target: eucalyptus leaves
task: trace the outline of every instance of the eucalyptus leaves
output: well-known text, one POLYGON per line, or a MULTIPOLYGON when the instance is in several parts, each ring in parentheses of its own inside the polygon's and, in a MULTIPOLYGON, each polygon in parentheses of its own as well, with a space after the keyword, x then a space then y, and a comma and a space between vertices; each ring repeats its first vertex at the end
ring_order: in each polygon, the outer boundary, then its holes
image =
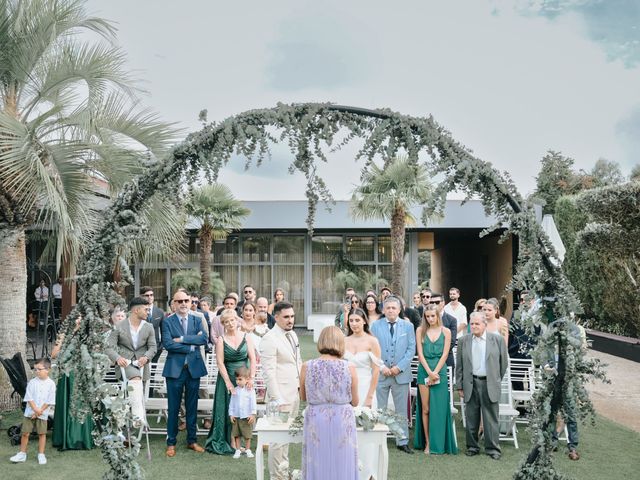
MULTIPOLYGON (((92 409, 98 424, 104 424, 103 439, 120 427, 122 421, 120 410, 106 400, 111 394, 103 388, 99 365, 103 362, 104 334, 110 304, 121 300, 114 292, 113 273, 117 266, 125 281, 132 282, 128 267, 119 254, 148 227, 140 222, 139 212, 148 207, 149 198, 159 192, 183 202, 180 185, 191 185, 204 174, 211 182, 215 182, 221 169, 235 153, 247 156, 247 167, 261 164, 272 142, 287 142, 293 155, 290 172, 299 171, 305 176, 309 203, 308 225, 311 230, 319 200, 331 201, 331 195, 317 172, 316 163, 328 161, 327 153, 357 137, 364 142, 355 159, 363 161, 363 175, 376 160, 385 165, 400 152, 405 152, 409 162, 426 169, 441 180, 424 212, 423 219, 442 212, 447 193, 456 190, 481 199, 487 212, 499 219, 494 228, 505 228, 505 236, 516 235, 519 241, 519 256, 510 289, 526 289, 542 301, 540 312, 546 324, 559 319, 540 341, 538 349, 558 349, 563 368, 563 374, 547 379, 542 393, 535 397, 534 418, 532 422, 534 447, 518 474, 520 479, 561 478, 553 468, 550 455, 550 437, 547 430, 552 418, 565 405, 573 405, 581 417, 594 411, 583 387, 587 375, 598 372, 596 364, 585 359, 581 351, 573 351, 566 337, 572 323, 572 313, 582 312, 575 294, 559 267, 553 248, 536 220, 533 207, 520 196, 509 177, 474 156, 431 118, 410 117, 387 110, 368 110, 325 104, 279 105, 275 108, 249 111, 210 125, 192 134, 163 161, 150 165, 146 173, 128 184, 107 213, 102 227, 78 267, 81 297, 71 318, 82 315, 82 325, 74 340, 65 342, 64 367, 75 372, 77 385, 76 399, 82 402, 79 412, 92 409)), ((104 477, 115 479, 141 478, 142 473, 133 456, 121 443, 103 440, 100 445, 111 470, 104 477)))

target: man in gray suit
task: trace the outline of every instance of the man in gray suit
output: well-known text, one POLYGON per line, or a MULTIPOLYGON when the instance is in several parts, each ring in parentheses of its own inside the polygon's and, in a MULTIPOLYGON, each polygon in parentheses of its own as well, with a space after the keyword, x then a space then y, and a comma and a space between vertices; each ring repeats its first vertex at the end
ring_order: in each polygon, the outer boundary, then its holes
POLYGON ((460 394, 465 403, 467 456, 473 456, 479 454, 478 434, 481 417, 483 422, 485 442, 485 451, 493 460, 499 460, 501 456, 501 450, 499 444, 499 403, 501 392, 501 381, 508 366, 508 355, 505 343, 500 335, 486 331, 486 318, 481 312, 472 312, 470 320, 471 335, 466 335, 460 338, 458 343, 456 369, 456 384, 460 394))
POLYGON ((130 301, 129 310, 129 317, 118 323, 110 333, 107 343, 106 353, 111 360, 116 363, 116 377, 121 378, 121 367, 123 368, 129 384, 133 389, 130 393, 131 412, 134 419, 145 423, 144 396, 142 380, 148 380, 150 374, 149 367, 144 368, 151 360, 156 352, 156 346, 155 333, 152 325, 144 320, 148 317, 148 299, 141 297, 136 297, 130 301))

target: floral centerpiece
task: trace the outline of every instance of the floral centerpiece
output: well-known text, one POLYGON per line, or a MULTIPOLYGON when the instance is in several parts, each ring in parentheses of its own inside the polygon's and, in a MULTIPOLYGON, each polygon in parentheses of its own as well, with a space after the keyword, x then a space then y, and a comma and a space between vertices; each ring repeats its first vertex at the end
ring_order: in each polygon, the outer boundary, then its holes
MULTIPOLYGON (((372 409, 368 407, 362 407, 358 406, 354 408, 354 414, 357 426, 362 428, 366 431, 370 431, 378 424, 382 424, 387 426, 396 439, 401 440, 406 439, 402 426, 405 420, 404 416, 399 415, 394 411, 386 408, 382 409, 372 409)), ((297 415, 292 421, 289 428, 289 433, 294 436, 298 434, 302 431, 304 423, 304 416, 306 409, 301 406, 297 415)))

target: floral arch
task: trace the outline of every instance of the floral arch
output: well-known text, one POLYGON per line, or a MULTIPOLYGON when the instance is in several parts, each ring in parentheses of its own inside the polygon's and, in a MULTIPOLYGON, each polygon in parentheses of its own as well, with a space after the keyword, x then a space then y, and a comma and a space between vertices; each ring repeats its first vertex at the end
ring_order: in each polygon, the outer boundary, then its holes
POLYGON ((544 385, 535 395, 532 422, 532 449, 515 475, 517 479, 564 479, 551 462, 551 436, 549 426, 555 423, 556 414, 569 406, 575 408, 581 419, 594 412, 584 386, 588 376, 603 376, 596 361, 587 361, 570 335, 573 314, 582 310, 572 287, 561 271, 556 254, 535 216, 533 206, 519 194, 510 178, 474 156, 431 117, 413 117, 386 110, 371 110, 327 104, 310 103, 292 105, 280 104, 273 108, 247 111, 220 122, 206 125, 199 131, 191 134, 163 160, 150 166, 146 173, 128 184, 108 212, 104 223, 79 263, 77 281, 81 297, 66 323, 66 339, 60 359, 60 369, 75 374, 74 406, 80 418, 91 411, 99 428, 97 442, 109 467, 105 479, 142 479, 143 473, 136 460, 139 444, 130 450, 112 434, 122 430, 129 414, 126 401, 101 379, 109 362, 103 352, 110 304, 121 300, 114 288, 112 273, 117 264, 125 279, 131 276, 126 263, 119 255, 123 246, 130 244, 145 226, 140 224, 137 213, 148 206, 147 200, 159 190, 178 199, 179 186, 192 183, 203 171, 210 182, 216 182, 220 170, 235 153, 248 157, 247 167, 260 164, 268 153, 270 142, 287 142, 294 157, 288 170, 302 172, 306 179, 306 194, 309 204, 308 225, 311 230, 318 202, 331 199, 330 192, 316 170, 316 162, 328 162, 326 149, 342 147, 357 136, 363 143, 355 159, 362 160, 364 170, 377 158, 387 161, 402 149, 411 161, 443 176, 433 202, 425 207, 425 212, 442 212, 447 192, 455 190, 480 197, 487 213, 495 216, 500 222, 495 227, 506 227, 505 235, 517 235, 521 249, 510 288, 529 291, 542 302, 535 319, 550 325, 532 354, 539 359, 548 358, 557 349, 560 358, 556 374, 546 374, 544 385), (74 334, 71 327, 78 316, 82 318, 81 328, 74 334))

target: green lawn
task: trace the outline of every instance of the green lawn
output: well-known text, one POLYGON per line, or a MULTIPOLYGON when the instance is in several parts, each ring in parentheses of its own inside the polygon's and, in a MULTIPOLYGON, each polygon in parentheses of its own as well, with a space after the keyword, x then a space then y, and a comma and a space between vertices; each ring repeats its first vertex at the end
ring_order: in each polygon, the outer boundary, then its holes
MULTIPOLYGON (((630 480, 637 477, 640 470, 640 456, 637 449, 640 444, 640 434, 600 417, 595 428, 589 426, 581 427, 580 461, 572 462, 561 452, 557 452, 559 469, 579 480, 623 479, 630 480)), ((393 442, 389 443, 389 480, 416 479, 481 479, 493 480, 510 479, 529 447, 528 436, 521 427, 519 451, 508 444, 503 444, 503 458, 497 462, 483 456, 467 458, 462 451, 458 456, 427 456, 418 453, 410 456, 395 450, 393 442)), ((36 442, 34 438, 30 444, 29 456, 26 464, 13 465, 8 460, 18 449, 9 444, 5 428, 20 419, 20 412, 13 412, 2 420, 0 436, 0 457, 5 466, 0 471, 0 478, 12 480, 71 480, 100 479, 104 467, 98 451, 58 452, 48 444, 48 466, 39 466, 35 460, 36 442)), ((164 455, 164 437, 151 436, 152 462, 142 456, 140 460, 148 479, 202 478, 243 480, 255 478, 255 464, 245 457, 238 460, 207 454, 197 454, 181 447, 185 434, 180 432, 178 453, 174 459, 167 459, 164 455)), ((310 336, 300 336, 304 359, 315 357, 315 346, 310 336)), ((298 468, 300 461, 300 445, 291 447, 291 457, 294 468, 298 468)), ((464 433, 458 421, 458 441, 464 451, 464 433)))

